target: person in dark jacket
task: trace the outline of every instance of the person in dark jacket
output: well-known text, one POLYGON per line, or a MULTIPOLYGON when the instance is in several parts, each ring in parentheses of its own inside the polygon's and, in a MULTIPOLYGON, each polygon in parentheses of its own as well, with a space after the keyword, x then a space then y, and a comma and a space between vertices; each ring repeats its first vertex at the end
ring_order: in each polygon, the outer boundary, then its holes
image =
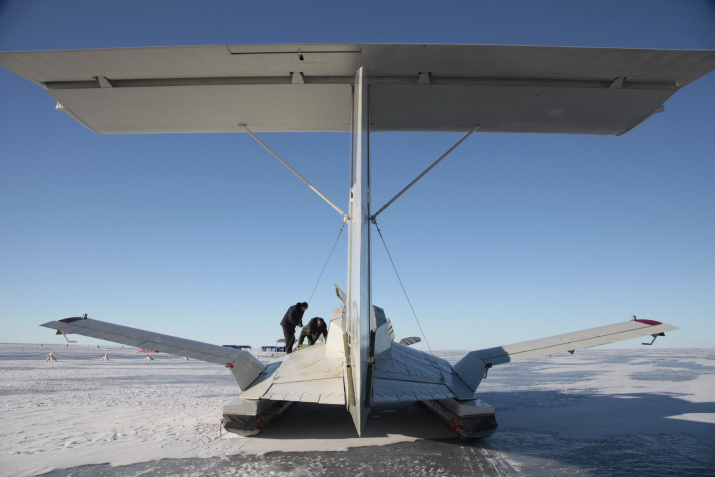
POLYGON ((286 353, 291 353, 295 340, 295 327, 303 327, 302 318, 305 311, 308 307, 307 302, 300 302, 295 305, 289 307, 280 324, 283 330, 286 343, 286 353))
POLYGON ((298 346, 302 345, 303 341, 307 337, 309 345, 313 345, 319 339, 322 334, 327 341, 327 326, 322 317, 314 317, 302 329, 298 342, 298 346))

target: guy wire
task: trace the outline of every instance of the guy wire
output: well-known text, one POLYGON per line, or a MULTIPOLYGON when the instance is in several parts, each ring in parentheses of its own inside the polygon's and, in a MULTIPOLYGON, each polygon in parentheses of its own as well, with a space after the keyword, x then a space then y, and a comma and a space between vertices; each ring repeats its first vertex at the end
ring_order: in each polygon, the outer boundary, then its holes
POLYGON ((381 239, 398 280, 420 330, 427 346, 430 354, 441 377, 444 383, 445 379, 440 366, 436 359, 429 343, 420 323, 413 306, 400 277, 394 262, 388 249, 384 238, 374 216, 372 221, 376 228, 381 239))
POLYGON ((328 257, 325 263, 318 279, 313 290, 307 303, 309 304, 318 286, 329 261, 331 257, 338 242, 342 232, 347 222, 344 222, 340 230, 332 248, 328 257))

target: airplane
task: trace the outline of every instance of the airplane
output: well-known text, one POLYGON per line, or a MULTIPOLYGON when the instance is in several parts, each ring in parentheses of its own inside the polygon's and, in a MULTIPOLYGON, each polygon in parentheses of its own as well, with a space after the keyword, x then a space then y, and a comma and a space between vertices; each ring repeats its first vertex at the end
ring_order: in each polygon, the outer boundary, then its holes
POLYGON ((99 134, 234 132, 249 134, 337 211, 348 228, 347 291, 334 287, 341 304, 333 311, 327 341, 288 354, 280 361, 264 364, 248 352, 96 320, 86 315, 42 323, 62 335, 73 333, 218 364, 229 368, 243 393, 223 409, 225 429, 252 433, 268 426, 296 401, 345 406, 351 415, 358 435, 362 434, 372 406, 415 401, 423 403, 451 429, 464 438, 488 437, 498 429, 494 408, 477 397, 477 388, 493 366, 645 336, 657 337, 679 328, 653 320, 637 319, 554 336, 469 352, 456 364, 410 347, 416 338, 396 342, 391 323, 383 309, 373 303, 371 292, 371 224, 377 225, 377 216, 470 136, 478 132, 621 135, 663 110, 663 104, 678 90, 715 69, 715 51, 487 45, 391 44, 279 44, 155 47, 62 51, 1 52, 0 65, 40 86, 57 101, 57 108, 99 134), (466 136, 379 210, 370 201, 370 134, 377 131, 462 132, 466 136), (349 206, 344 212, 258 137, 256 132, 350 132, 351 136, 349 206))

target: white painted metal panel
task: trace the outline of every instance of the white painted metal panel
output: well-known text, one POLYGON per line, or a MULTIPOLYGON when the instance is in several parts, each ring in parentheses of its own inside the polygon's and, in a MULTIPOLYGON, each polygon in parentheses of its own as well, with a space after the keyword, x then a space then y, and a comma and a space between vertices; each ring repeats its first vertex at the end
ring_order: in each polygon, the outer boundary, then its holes
POLYGON ((73 117, 94 131, 104 134, 145 133, 242 132, 241 124, 249 125, 253 131, 348 131, 350 126, 350 114, 351 85, 303 85, 281 84, 277 85, 214 85, 197 88, 193 86, 147 87, 96 89, 64 89, 51 91, 53 95, 73 117), (280 107, 274 108, 269 107, 276 101, 280 103, 280 107))
POLYGON ((563 346, 577 346, 567 349, 578 349, 599 344, 606 344, 642 336, 646 336, 667 331, 677 330, 679 328, 666 324, 653 326, 634 321, 626 322, 558 335, 550 337, 483 350, 477 352, 478 356, 486 363, 501 364, 505 362, 517 361, 547 354, 551 354, 551 349, 563 346))
POLYGON ((43 324, 41 326, 65 332, 69 332, 131 346, 135 346, 199 360, 224 365, 228 363, 233 365, 232 373, 243 390, 254 381, 266 367, 249 352, 171 336, 139 329, 114 324, 92 319, 84 319, 78 318, 68 322, 54 321, 43 324))
POLYGON ((468 354, 454 366, 455 372, 471 387, 476 389, 484 374, 486 365, 496 365, 533 358, 566 351, 586 348, 611 343, 628 339, 662 333, 680 329, 668 324, 650 324, 639 321, 628 321, 604 326, 498 347, 474 351, 468 354))
POLYGON ((345 405, 345 399, 343 383, 342 378, 337 378, 318 380, 306 381, 298 383, 274 383, 271 387, 262 397, 262 399, 286 401, 311 402, 326 404, 336 404, 345 405))
POLYGON ((343 339, 346 328, 346 315, 345 306, 340 307, 335 309, 332 315, 326 343, 326 357, 331 358, 340 358, 345 360, 345 348, 343 339))
POLYGON ((353 44, 329 44, 309 45, 294 44, 288 45, 215 45, 127 48, 82 50, 17 52, 0 53, 2 65, 38 83, 65 81, 91 81, 99 75, 114 80, 257 77, 284 76, 293 71, 303 71, 309 75, 322 74, 352 76, 359 66, 360 46, 353 44))
POLYGON ((352 77, 361 65, 370 77, 411 76, 416 80, 419 73, 428 71, 433 78, 448 77, 506 79, 613 80, 620 76, 636 82, 673 82, 684 85, 713 70, 715 59, 715 52, 711 50, 666 50, 500 45, 390 44, 285 44, 281 45, 209 45, 50 51, 0 52, 1 65, 39 84, 60 81, 90 81, 101 75, 111 80, 186 78, 221 78, 287 76, 290 72, 302 71, 308 76, 352 77))
POLYGON ((312 379, 342 378, 344 369, 344 358, 326 358, 326 344, 323 342, 297 351, 287 355, 284 357, 281 365, 273 375, 273 382, 278 383, 297 382, 312 379))
POLYGON ((392 342, 392 346, 391 359, 377 359, 376 363, 375 376, 384 378, 391 377, 395 379, 402 379, 419 380, 423 382, 430 382, 439 383, 444 381, 443 375, 453 372, 451 367, 447 361, 443 359, 409 347, 392 342))
POLYGON ((347 311, 347 328, 353 386, 356 403, 348 406, 359 434, 362 432, 369 410, 365 405, 368 388, 368 358, 371 326, 370 265, 370 232, 369 219, 370 215, 369 188, 369 129, 368 86, 365 80, 364 72, 361 67, 356 74, 353 96, 352 129, 351 184, 350 190, 348 270, 347 311))
POLYGON ((373 311, 371 315, 372 321, 371 327, 375 332, 374 355, 375 358, 390 358, 392 347, 391 330, 391 326, 388 319, 386 317, 383 309, 373 305, 372 308, 373 311))
POLYGON ((468 77, 556 79, 574 78, 584 80, 626 78, 639 81, 676 81, 686 83, 694 80, 712 70, 715 65, 715 51, 706 51, 600 48, 505 45, 386 44, 362 44, 362 64, 369 74, 394 75, 412 74, 416 76, 418 72, 430 72, 433 77, 447 76, 468 77))
POLYGON ((313 346, 305 348, 285 356, 280 365, 272 374, 256 384, 241 395, 241 399, 254 399, 283 400, 335 404, 345 404, 345 396, 343 380, 345 358, 326 358, 327 343, 320 343, 313 346))
POLYGON ((237 131, 236 124, 248 124, 253 131, 349 131, 352 109, 349 94, 357 69, 363 66, 367 83, 374 88, 372 130, 468 131, 477 122, 483 131, 604 134, 622 134, 658 108, 679 88, 715 69, 715 51, 697 51, 508 46, 500 45, 345 44, 301 45, 230 45, 0 53, 0 64, 46 89, 79 121, 99 133, 200 132, 237 131))
POLYGON ((392 130, 411 131, 433 130, 438 131, 468 131, 476 125, 480 126, 479 132, 595 134, 610 135, 626 132, 659 110, 664 102, 673 94, 675 90, 615 90, 607 89, 485 85, 478 87, 463 85, 381 85, 371 87, 371 128, 376 131, 392 130))
POLYGON ((373 402, 378 403, 383 403, 413 401, 454 398, 454 394, 445 384, 439 384, 405 381, 396 381, 389 379, 383 379, 375 377, 374 382, 373 402))
POLYGON ((227 47, 235 64, 239 68, 242 75, 261 76, 284 76, 286 72, 301 72, 306 76, 352 77, 360 66, 361 56, 361 46, 356 44, 291 44, 287 45, 231 45, 227 47))
POLYGON ((241 399, 248 399, 257 400, 263 398, 266 393, 271 387, 273 383, 273 376, 271 375, 257 383, 253 384, 246 390, 240 395, 241 399))
MULTIPOLYGON (((430 399, 442 399, 441 393, 446 392, 452 397, 460 399, 471 399, 474 395, 474 389, 470 389, 455 373, 449 363, 444 359, 392 342, 391 358, 376 359, 374 374, 375 380, 380 379, 380 402, 387 402, 397 389, 404 389, 401 383, 410 383, 411 392, 432 393, 430 399), (394 383, 398 388, 393 392, 390 383, 394 383)), ((400 396, 400 400, 404 400, 404 396, 400 396)))

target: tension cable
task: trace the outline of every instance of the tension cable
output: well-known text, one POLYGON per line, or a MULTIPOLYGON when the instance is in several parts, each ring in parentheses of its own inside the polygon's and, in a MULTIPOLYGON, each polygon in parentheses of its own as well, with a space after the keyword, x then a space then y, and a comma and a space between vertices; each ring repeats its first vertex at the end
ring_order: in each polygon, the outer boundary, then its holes
POLYGON ((340 230, 332 248, 328 257, 325 263, 318 279, 307 303, 309 304, 314 294, 326 268, 338 242, 342 232, 347 222, 343 222, 343 225, 340 230))
POLYGON ((400 277, 380 229, 374 216, 371 219, 377 230, 388 256, 404 294, 410 307, 417 324, 428 348, 430 354, 441 377, 443 382, 445 381, 441 368, 435 358, 428 341, 426 335, 423 330, 415 311, 400 277))

